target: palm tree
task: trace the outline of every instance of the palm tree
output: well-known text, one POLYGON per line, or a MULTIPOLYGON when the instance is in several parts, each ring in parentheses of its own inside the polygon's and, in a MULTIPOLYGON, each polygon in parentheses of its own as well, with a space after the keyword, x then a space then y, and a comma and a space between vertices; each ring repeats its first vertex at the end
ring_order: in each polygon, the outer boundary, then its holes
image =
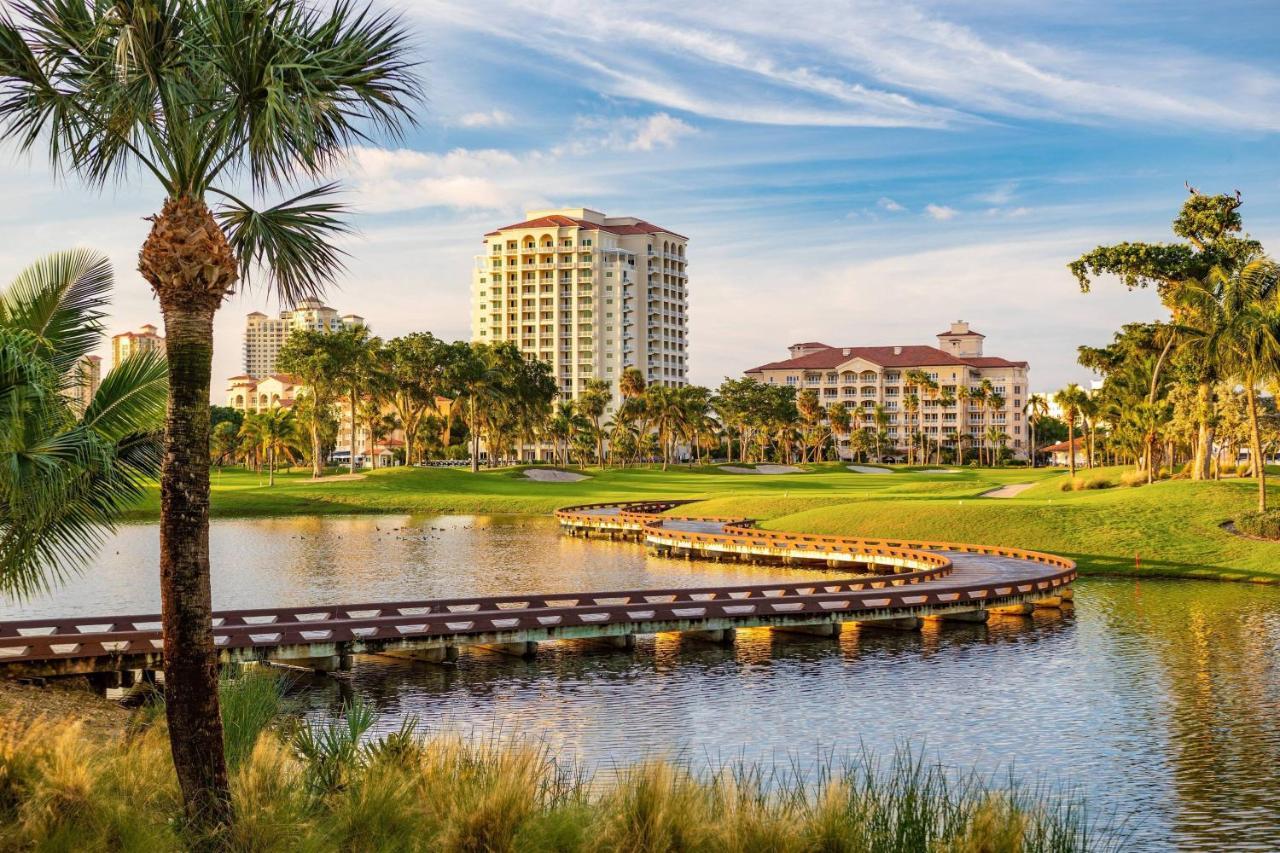
POLYGON ((599 466, 603 469, 605 465, 604 452, 604 433, 600 427, 601 421, 612 399, 610 383, 603 379, 591 379, 586 384, 577 401, 581 411, 590 422, 597 441, 596 455, 599 466))
POLYGON ((574 402, 570 400, 562 400, 554 406, 552 415, 548 420, 546 431, 547 435, 551 438, 557 459, 564 464, 568 464, 568 448, 571 441, 580 427, 581 423, 581 417, 578 413, 574 402), (562 457, 561 452, 562 445, 564 449, 562 457))
POLYGON ((269 486, 274 486, 274 478, 277 458, 282 456, 290 460, 296 460, 296 450, 300 441, 296 419, 291 409, 281 408, 273 408, 247 416, 245 426, 253 425, 251 433, 259 451, 268 468, 269 476, 269 486))
POLYGON ((805 388, 796 395, 796 406, 800 418, 801 440, 801 461, 809 461, 810 448, 816 456, 816 439, 823 412, 820 400, 816 391, 811 388, 805 388))
POLYGON ((1204 319, 1201 328, 1184 330, 1190 333, 1192 351, 1238 382, 1243 389, 1248 423, 1251 466, 1258 483, 1258 512, 1265 512, 1267 507, 1265 458, 1263 453, 1258 398, 1259 386, 1280 374, 1280 309, 1276 305, 1280 292, 1280 265, 1268 258, 1260 257, 1237 269, 1216 268, 1184 293, 1184 298, 1199 308, 1204 319))
POLYGON ((238 429, 235 423, 231 421, 223 421, 215 426, 212 431, 211 444, 211 461, 220 469, 228 458, 233 460, 239 447, 238 429))
POLYGON ((882 461, 882 445, 888 438, 887 427, 889 420, 888 412, 884 405, 877 403, 872 410, 872 419, 875 429, 875 442, 876 462, 882 461))
POLYGON ((1048 401, 1043 394, 1031 393, 1024 405, 1024 410, 1030 433, 1030 463, 1032 468, 1036 467, 1037 440, 1036 436, 1037 428, 1042 419, 1048 416, 1049 407, 1048 401))
POLYGON ((1074 382, 1054 394, 1054 401, 1062 412, 1068 427, 1068 455, 1070 476, 1074 477, 1076 469, 1075 426, 1079 417, 1081 403, 1087 396, 1081 387, 1074 382))
POLYGON ((377 353, 381 347, 380 339, 371 337, 367 326, 358 324, 328 333, 326 343, 339 367, 339 383, 347 400, 351 434, 350 438, 349 473, 354 474, 356 470, 358 420, 358 409, 363 398, 367 395, 377 395, 381 390, 381 380, 377 364, 377 353))
POLYGON ((971 402, 976 403, 979 416, 979 429, 976 436, 977 440, 978 464, 982 465, 986 463, 985 452, 985 440, 984 436, 987 419, 986 414, 990 396, 995 393, 990 379, 981 379, 978 389, 971 389, 969 396, 971 402))
MULTIPOLYGON (((968 412, 968 402, 971 397, 971 388, 966 385, 960 385, 956 390, 957 410, 957 430, 962 436, 969 437, 968 412)), ((957 445, 957 451, 959 455, 957 460, 958 464, 964 464, 963 438, 957 445)))
MULTIPOLYGON (((956 401, 956 397, 954 392, 949 388, 940 390, 935 400, 936 406, 945 409, 949 408, 955 405, 956 401)), ((936 443, 937 455, 937 464, 942 465, 942 452, 944 437, 943 428, 940 421, 938 429, 938 435, 936 443)))
POLYGON ((237 195, 242 185, 258 194, 321 175, 340 160, 347 146, 378 130, 395 135, 408 119, 409 104, 417 95, 405 29, 398 20, 344 2, 322 6, 299 0, 139 0, 111 3, 82 0, 29 0, 9 7, 0 19, 0 118, 4 136, 26 152, 45 145, 56 171, 76 173, 93 186, 136 181, 139 174, 153 178, 166 197, 140 253, 139 270, 154 291, 165 319, 170 394, 161 480, 161 587, 167 717, 175 766, 189 817, 203 827, 227 823, 231 810, 218 701, 208 565, 209 392, 214 314, 239 281, 248 287, 260 276, 286 300, 317 292, 339 272, 342 255, 329 239, 345 230, 330 183, 261 209, 237 195), (211 196, 222 200, 216 210, 206 203, 211 196))
POLYGON ((1080 402, 1079 411, 1086 434, 1086 462, 1087 468, 1091 469, 1095 467, 1094 460, 1096 422, 1100 412, 1099 402, 1086 392, 1084 399, 1080 402))
POLYGON ((827 420, 830 427, 830 433, 834 437, 837 449, 837 456, 841 436, 852 436, 853 428, 853 418, 846 404, 842 402, 836 402, 829 405, 827 409, 827 420))
POLYGON ((623 371, 619 380, 619 391, 624 401, 636 399, 642 396, 646 387, 646 381, 643 374, 637 367, 627 367, 623 371))
MULTIPOLYGON (((1003 413, 1006 403, 1005 397, 1001 394, 993 390, 987 396, 987 405, 994 416, 1003 413)), ((995 433, 993 433, 991 428, 987 428, 987 435, 989 439, 993 434, 997 434, 1004 429, 996 424, 995 433)), ((995 448, 993 445, 990 460, 992 465, 995 466, 998 458, 995 453, 995 448)), ((992 445, 989 440, 987 445, 992 445)))
POLYGON ((161 451, 159 437, 167 391, 164 359, 149 352, 131 356, 104 376, 97 391, 82 410, 69 400, 82 378, 73 368, 103 340, 102 322, 112 286, 111 266, 106 256, 85 250, 55 253, 26 268, 0 296, 0 400, 4 400, 4 417, 0 417, 0 593, 19 600, 48 590, 85 567, 120 514, 142 496, 147 481, 159 472, 161 451))

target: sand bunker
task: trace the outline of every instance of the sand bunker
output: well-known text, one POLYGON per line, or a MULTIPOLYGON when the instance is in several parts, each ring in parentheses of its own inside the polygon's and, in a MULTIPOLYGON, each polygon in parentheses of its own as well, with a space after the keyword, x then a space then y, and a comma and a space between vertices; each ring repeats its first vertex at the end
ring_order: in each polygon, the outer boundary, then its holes
POLYGON ((878 467, 852 464, 846 466, 849 470, 857 473, 870 474, 888 474, 893 473, 890 469, 878 467))
POLYGON ((525 478, 542 482, 577 482, 590 478, 586 475, 568 471, 548 469, 539 469, 535 468, 524 471, 525 478))
POLYGON ((773 464, 761 464, 754 467, 748 467, 732 465, 726 465, 720 466, 721 470, 731 473, 740 474, 758 474, 769 475, 802 473, 803 469, 794 466, 773 464))
POLYGON ((984 493, 980 495, 981 497, 1003 499, 1012 498, 1032 487, 1034 483, 1025 483, 1023 484, 1010 484, 984 493))

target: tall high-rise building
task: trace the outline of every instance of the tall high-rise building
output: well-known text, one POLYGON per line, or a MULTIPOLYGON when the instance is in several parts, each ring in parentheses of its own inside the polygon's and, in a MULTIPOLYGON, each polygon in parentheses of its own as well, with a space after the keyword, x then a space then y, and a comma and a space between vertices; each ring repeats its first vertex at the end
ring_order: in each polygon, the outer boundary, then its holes
POLYGON ((276 361, 281 347, 294 330, 331 331, 357 325, 365 325, 364 318, 353 314, 339 315, 337 311, 322 304, 319 300, 307 298, 298 302, 293 310, 281 311, 277 317, 270 317, 260 311, 247 314, 243 351, 245 372, 253 377, 266 377, 276 372, 276 361))
POLYGON ((80 359, 69 372, 67 377, 71 384, 68 394, 78 412, 83 412, 91 402, 101 383, 101 367, 102 359, 95 355, 87 355, 80 359))
POLYGON ((165 339, 158 334, 157 327, 151 324, 144 324, 135 332, 126 332, 113 336, 111 340, 112 352, 112 367, 118 367, 124 359, 136 352, 156 351, 163 355, 165 351, 165 339))
POLYGON ((620 397, 617 386, 625 367, 638 367, 649 383, 676 387, 686 385, 688 332, 687 237, 634 217, 613 217, 585 208, 527 211, 526 220, 485 234, 483 254, 477 256, 472 289, 472 339, 478 342, 515 342, 526 355, 551 363, 561 395, 575 398, 590 379, 601 378, 611 382, 615 404, 620 397))

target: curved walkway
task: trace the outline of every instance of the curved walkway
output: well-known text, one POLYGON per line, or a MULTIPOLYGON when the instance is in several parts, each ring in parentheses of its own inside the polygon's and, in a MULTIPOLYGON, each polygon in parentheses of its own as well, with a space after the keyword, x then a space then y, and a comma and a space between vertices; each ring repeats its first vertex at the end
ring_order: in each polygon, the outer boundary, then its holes
MULTIPOLYGON (((668 515, 682 500, 583 505, 557 512, 558 521, 570 534, 639 537, 660 553, 844 569, 846 577, 697 588, 595 591, 255 609, 214 613, 212 629, 221 662, 286 661, 318 669, 348 668, 354 654, 388 654, 438 662, 454 660, 459 646, 484 646, 527 657, 541 641, 571 639, 606 641, 613 646, 630 647, 636 635, 680 631, 695 638, 725 641, 737 628, 765 626, 782 631, 834 635, 845 621, 914 628, 924 619, 984 620, 989 612, 1029 612, 1034 606, 1063 607, 1077 572, 1069 559, 1027 550, 941 542, 820 536, 760 530, 748 519, 668 515)), ((163 665, 159 615, 32 619, 0 624, 0 675, 39 677, 78 674, 109 675, 130 682, 134 675, 145 678, 163 665)))

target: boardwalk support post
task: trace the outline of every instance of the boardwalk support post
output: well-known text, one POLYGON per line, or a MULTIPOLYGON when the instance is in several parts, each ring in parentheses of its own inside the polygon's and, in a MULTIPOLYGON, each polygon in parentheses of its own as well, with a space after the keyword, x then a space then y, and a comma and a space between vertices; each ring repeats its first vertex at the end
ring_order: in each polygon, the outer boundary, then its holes
POLYGON ((686 640, 725 646, 733 645, 736 639, 736 629, 732 628, 703 630, 696 630, 680 631, 682 641, 686 640))
POLYGON ((772 626, 772 630, 776 633, 824 637, 837 637, 840 632, 840 624, 835 622, 827 622, 814 624, 780 625, 772 626))

